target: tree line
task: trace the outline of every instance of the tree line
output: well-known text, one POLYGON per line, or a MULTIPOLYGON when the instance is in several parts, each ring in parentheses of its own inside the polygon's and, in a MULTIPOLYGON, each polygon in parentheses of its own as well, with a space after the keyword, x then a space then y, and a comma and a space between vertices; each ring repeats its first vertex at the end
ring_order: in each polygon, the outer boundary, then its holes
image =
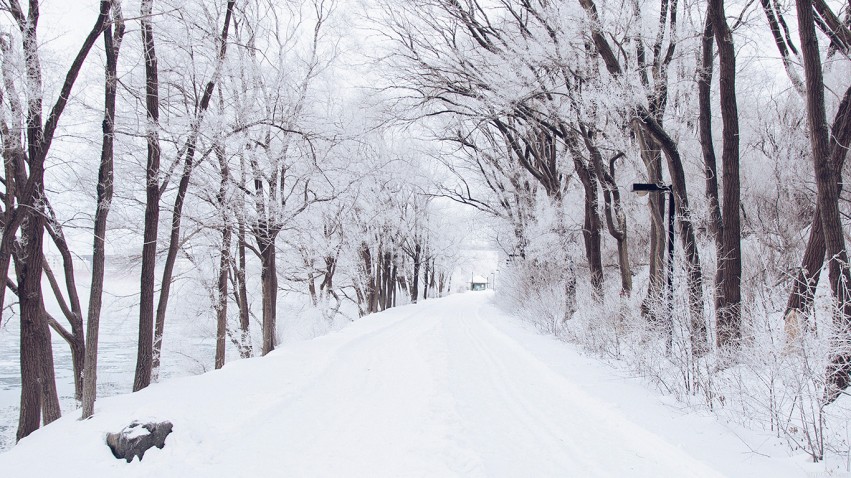
POLYGON ((341 99, 332 93, 340 61, 339 4, 330 0, 291 2, 283 5, 267 0, 188 3, 144 0, 128 15, 121 0, 101 0, 92 26, 57 89, 53 83, 58 71, 41 63, 46 50, 39 34, 40 1, 6 0, 0 6, 9 27, 0 37, 2 79, 3 201, 0 265, 8 276, 0 289, 0 305, 6 321, 15 314, 20 322, 21 401, 18 440, 62 414, 56 383, 51 334, 58 334, 70 345, 76 400, 84 419, 95 412, 100 319, 106 313, 103 300, 110 236, 122 228, 141 239, 138 252, 118 251, 138 258, 138 339, 133 391, 143 389, 158 378, 175 282, 182 280, 179 263, 187 259, 196 272, 190 278, 206 289, 216 325, 215 368, 224 366, 228 349, 245 358, 274 351, 280 338, 280 292, 304 295, 329 323, 339 319, 348 305, 357 316, 447 293, 458 243, 455 236, 439 233, 445 222, 430 196, 430 185, 410 165, 409 151, 393 146, 394 129, 378 119, 363 120, 372 113, 367 94, 341 99), (75 128, 69 116, 99 129, 100 138, 71 153, 82 157, 45 174, 70 148, 53 139, 75 128), (69 226, 91 230, 91 275, 86 312, 79 253, 62 229, 69 226), (97 170, 96 179, 70 191, 55 186, 88 170, 97 170), (70 195, 93 209, 52 205, 70 195), (45 242, 58 253, 62 271, 52 271, 45 242), (45 301, 56 302, 63 316, 51 316, 45 301), (86 104, 93 90, 99 89, 98 109, 86 104), (93 78, 98 56, 102 58, 100 87, 93 78))

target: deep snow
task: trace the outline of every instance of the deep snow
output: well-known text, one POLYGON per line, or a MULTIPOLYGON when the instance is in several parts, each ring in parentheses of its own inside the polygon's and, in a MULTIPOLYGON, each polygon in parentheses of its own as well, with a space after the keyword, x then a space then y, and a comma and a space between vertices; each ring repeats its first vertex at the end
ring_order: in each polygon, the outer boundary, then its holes
POLYGON ((221 370, 198 376, 170 380, 137 393, 99 400, 94 418, 82 423, 75 412, 31 435, 0 457, 1 476, 126 477, 263 476, 391 477, 408 476, 466 477, 711 476, 800 476, 806 471, 818 471, 797 458, 767 457, 777 449, 758 449, 751 435, 743 440, 740 433, 707 416, 681 411, 634 380, 583 356, 561 342, 536 334, 491 304, 492 292, 459 294, 369 316, 329 336, 284 346, 266 357, 232 362, 221 370), (118 431, 135 419, 171 420, 175 426, 163 450, 149 450, 142 462, 115 460, 104 443, 105 433, 118 431))

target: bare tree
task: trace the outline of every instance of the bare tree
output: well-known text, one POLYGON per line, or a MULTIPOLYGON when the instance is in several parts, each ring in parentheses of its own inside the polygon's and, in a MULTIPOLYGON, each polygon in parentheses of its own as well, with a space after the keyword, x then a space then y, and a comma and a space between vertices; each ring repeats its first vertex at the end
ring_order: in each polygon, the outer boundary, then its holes
POLYGON ((142 260, 140 283, 139 327, 136 368, 133 387, 134 392, 149 386, 151 379, 153 348, 155 273, 160 194, 160 162, 159 121, 160 111, 158 68, 152 19, 153 5, 154 0, 142 0, 140 8, 141 16, 141 30, 145 64, 145 87, 147 159, 146 164, 146 203, 144 221, 142 260))
POLYGON ((153 342, 152 373, 157 376, 159 368, 165 320, 176 259, 181 239, 181 222, 183 215, 183 209, 193 170, 196 166, 196 153, 200 131, 206 113, 214 91, 219 80, 227 49, 228 39, 228 34, 235 4, 235 0, 230 0, 227 4, 221 33, 217 40, 219 44, 213 72, 211 77, 205 85, 193 119, 187 139, 181 150, 184 155, 184 165, 172 210, 171 228, 166 257, 164 266, 159 299, 157 307, 153 342))
POLYGON ((851 333, 851 297, 849 297, 851 278, 848 267, 848 258, 839 210, 839 186, 841 175, 841 161, 835 161, 830 152, 829 129, 826 118, 821 58, 814 26, 813 3, 809 0, 798 0, 796 4, 806 85, 807 116, 817 187, 818 208, 827 257, 829 278, 837 309, 836 321, 839 332, 839 339, 827 370, 827 383, 825 398, 828 402, 835 400, 851 381, 851 354, 847 349, 848 338, 851 333))
MULTIPOLYGON (((53 365, 48 324, 44 311, 41 281, 44 262, 42 248, 45 218, 44 205, 44 176, 45 160, 78 74, 92 46, 105 27, 112 3, 107 0, 100 1, 99 15, 68 70, 60 90, 59 97, 45 120, 43 116, 42 74, 39 56, 37 33, 39 14, 39 1, 31 0, 26 15, 17 0, 7 0, 3 6, 12 16, 20 31, 25 61, 25 85, 28 92, 26 114, 26 149, 14 154, 16 158, 25 160, 29 171, 27 175, 22 162, 14 166, 13 176, 7 176, 7 192, 4 228, 0 250, 0 270, 7 275, 11 254, 16 255, 16 270, 21 322, 21 372, 22 382, 20 416, 17 438, 21 439, 39 427, 44 411, 44 422, 55 420, 60 414, 52 372, 53 365), (19 227, 21 231, 21 242, 15 241, 19 227), (13 195, 17 200, 17 206, 10 208, 13 195), (10 188, 11 180, 16 184, 10 188)), ((6 281, 0 281, 0 311, 5 293, 6 281)))
POLYGON ((716 221, 716 227, 720 226, 720 247, 718 251, 715 290, 717 341, 718 347, 737 347, 741 337, 741 274, 742 268, 741 249, 739 155, 739 128, 735 86, 736 64, 732 33, 726 21, 723 0, 712 0, 709 4, 708 16, 711 17, 711 26, 719 52, 719 85, 723 126, 722 139, 723 198, 720 223, 716 221))
POLYGON ((106 59, 105 76, 103 135, 101 157, 98 175, 97 195, 93 242, 92 274, 86 334, 86 343, 85 366, 83 375, 82 418, 85 419, 93 415, 97 391, 97 372, 99 329, 104 283, 106 225, 114 191, 114 145, 116 101, 118 80, 117 73, 117 63, 125 30, 120 0, 113 0, 112 15, 112 25, 107 25, 103 34, 106 59))

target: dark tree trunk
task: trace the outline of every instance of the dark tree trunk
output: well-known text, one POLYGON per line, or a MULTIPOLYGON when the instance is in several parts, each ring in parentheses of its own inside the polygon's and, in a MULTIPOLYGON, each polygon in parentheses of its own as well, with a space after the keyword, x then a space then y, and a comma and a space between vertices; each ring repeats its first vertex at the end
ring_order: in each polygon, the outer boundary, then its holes
POLYGON ((251 341, 250 328, 250 313, 247 292, 246 275, 245 277, 246 265, 246 229, 242 217, 238 214, 237 219, 237 264, 232 264, 234 269, 233 278, 235 282, 234 287, 234 293, 239 309, 239 344, 241 358, 249 358, 253 356, 253 349, 251 341))
POLYGON ((413 259, 413 265, 412 284, 410 290, 411 303, 417 303, 419 292, 419 280, 421 261, 421 245, 418 243, 415 245, 413 259))
POLYGON ((367 315, 377 311, 377 300, 378 296, 376 284, 377 279, 373 265, 372 255, 367 243, 362 243, 360 250, 360 254, 363 268, 363 280, 364 290, 361 298, 364 302, 366 306, 363 310, 367 315))
POLYGON ((388 251, 384 253, 383 270, 383 289, 384 298, 382 310, 388 309, 392 307, 393 292, 394 284, 392 274, 393 265, 392 262, 392 253, 388 251))
MULTIPOLYGON (((22 386, 19 425, 17 436, 18 441, 37 429, 42 421, 46 424, 58 419, 61 415, 55 381, 50 333, 43 307, 41 281, 43 262, 42 248, 43 244, 44 218, 43 211, 33 209, 25 220, 21 230, 23 239, 16 255, 16 266, 21 327, 20 344, 20 357, 22 386)), ((39 186, 36 197, 41 197, 43 192, 39 186)))
POLYGON ((227 333, 228 279, 228 274, 230 258, 231 236, 231 228, 225 223, 222 233, 222 243, 220 251, 220 267, 217 287, 218 301, 216 309, 217 323, 216 345, 215 358, 215 368, 218 369, 224 366, 225 360, 225 349, 227 333))
POLYGON ((422 299, 425 300, 428 298, 428 293, 430 285, 432 280, 430 275, 432 274, 431 267, 431 262, 428 258, 429 254, 428 250, 426 250, 425 257, 426 257, 424 266, 423 285, 423 290, 422 299))
POLYGON ((220 213, 222 228, 222 241, 220 249, 220 259, 217 289, 217 303, 216 307, 217 325, 215 359, 215 368, 219 369, 225 365, 225 351, 227 332, 228 279, 231 261, 231 245, 232 231, 227 210, 227 193, 230 180, 229 170, 224 150, 221 145, 216 145, 216 155, 218 159, 221 178, 220 189, 217 197, 220 213))
POLYGON ((158 71, 152 20, 153 0, 141 0, 141 32, 144 52, 146 85, 147 143, 146 178, 146 198, 140 283, 139 327, 136 368, 134 378, 133 391, 141 390, 150 384, 152 369, 155 281, 155 269, 157 246, 157 237, 159 217, 160 185, 159 173, 160 165, 159 122, 159 90, 158 71))
POLYGON ((49 399, 45 395, 47 355, 49 351, 49 332, 42 312, 40 281, 36 282, 31 276, 38 272, 39 279, 43 260, 40 240, 33 235, 38 225, 33 224, 41 214, 32 214, 24 222, 22 232, 28 240, 37 242, 38 252, 36 257, 30 258, 26 255, 30 248, 18 248, 15 262, 17 275, 20 316, 20 349, 21 395, 17 441, 38 429, 41 423, 43 410, 50 407, 44 402, 49 399))
POLYGON ((722 236, 723 225, 720 206, 716 158, 711 129, 711 84, 713 68, 713 53, 714 37, 711 11, 706 18, 702 40, 701 63, 701 72, 698 77, 699 113, 699 128, 700 140, 704 164, 704 171, 706 184, 705 188, 709 211, 709 229, 715 242, 717 258, 723 254, 722 236))
POLYGON ((256 234, 260 254, 261 264, 262 306, 263 313, 262 326, 263 343, 262 348, 262 354, 265 355, 274 350, 276 346, 276 313, 278 282, 276 264, 276 255, 275 240, 277 236, 277 230, 258 232, 256 234))
POLYGON ((92 273, 88 313, 83 381, 82 408, 82 418, 86 419, 94 414, 94 405, 97 395, 97 367, 100 319, 104 281, 105 257, 105 243, 107 220, 114 190, 114 139, 117 84, 117 62, 125 29, 120 3, 113 6, 112 14, 114 29, 109 24, 103 33, 106 58, 105 79, 105 100, 101 159, 99 169, 94 227, 92 273))
POLYGON ((824 87, 819 49, 815 31, 812 0, 799 0, 796 2, 806 85, 807 115, 814 164, 819 212, 828 262, 828 273, 837 308, 836 321, 839 333, 827 372, 826 401, 831 403, 850 384, 849 373, 851 369, 851 353, 848 349, 848 340, 851 335, 851 299, 848 288, 851 282, 839 208, 839 184, 841 177, 840 163, 833 161, 830 155, 829 130, 827 124, 824 97, 824 87))
POLYGON ((710 10, 707 14, 702 40, 701 65, 702 70, 698 78, 699 133, 704 163, 705 185, 705 190, 709 211, 709 230, 714 240, 716 252, 717 267, 715 279, 716 299, 716 322, 721 324, 724 318, 720 316, 722 310, 718 303, 723 282, 722 266, 724 262, 724 224, 721 213, 718 185, 718 180, 716 158, 711 129, 711 86, 713 66, 713 45, 714 39, 713 14, 710 10))
POLYGON ((723 145, 722 152, 723 185, 722 218, 723 227, 721 231, 722 254, 717 258, 716 287, 715 305, 716 309, 717 345, 721 348, 736 348, 741 340, 741 248, 739 156, 739 128, 735 86, 736 66, 732 34, 726 22, 723 0, 710 0, 709 9, 712 20, 712 27, 719 52, 719 86, 723 127, 722 132, 723 145))
MULTIPOLYGON (((787 341, 795 340, 801 331, 802 322, 810 311, 813 301, 816 287, 818 283, 822 266, 824 262, 826 246, 822 226, 820 209, 817 204, 813 217, 810 234, 800 269, 797 274, 788 300, 785 315, 785 327, 787 334, 787 341)), ((838 171, 842 170, 851 142, 851 86, 846 91, 834 117, 830 138, 830 162, 835 165, 838 171)), ((841 192, 842 182, 838 186, 841 192)))
POLYGON ((378 311, 382 311, 386 309, 386 303, 387 297, 386 288, 386 284, 388 277, 386 254, 383 250, 383 244, 380 244, 376 256, 377 261, 376 265, 376 272, 375 287, 377 291, 377 295, 378 311))
POLYGON ((621 294, 628 297, 631 293, 632 287, 632 275, 628 253, 626 217, 621 206, 620 193, 614 178, 614 164, 619 155, 610 160, 610 165, 608 170, 603 161, 602 155, 593 138, 593 130, 585 125, 580 124, 580 128, 583 134, 583 138, 595 175, 603 190, 605 215, 607 228, 611 236, 616 240, 618 251, 618 261, 621 280, 621 294))
POLYGON ((392 297, 391 298, 391 307, 395 307, 397 304, 397 285, 398 281, 397 279, 398 269, 398 265, 397 263, 398 259, 396 254, 394 253, 392 261, 393 262, 391 276, 390 285, 392 297))
POLYGON ((602 298, 603 272, 601 250, 601 221, 598 212, 598 191, 596 178, 592 174, 584 159, 576 151, 573 155, 576 170, 582 184, 584 193, 584 218, 583 235, 587 262, 590 273, 592 289, 595 299, 602 298))
MULTIPOLYGON (((649 214, 651 219, 650 226, 649 277, 648 290, 641 307, 643 316, 657 323, 660 319, 656 314, 658 314, 664 301, 663 295, 665 280, 664 258, 666 237, 664 222, 664 198, 657 194, 651 194, 648 199, 649 214)), ((649 182, 655 184, 662 184, 662 160, 660 147, 656 141, 640 128, 634 128, 634 132, 639 145, 641 156, 646 168, 649 182)))

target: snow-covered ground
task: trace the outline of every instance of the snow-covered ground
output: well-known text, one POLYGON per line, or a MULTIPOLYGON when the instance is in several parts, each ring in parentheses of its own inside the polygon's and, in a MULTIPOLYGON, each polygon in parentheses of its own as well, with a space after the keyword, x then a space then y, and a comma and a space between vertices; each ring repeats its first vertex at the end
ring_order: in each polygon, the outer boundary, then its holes
POLYGON ((73 413, 40 430, 0 456, 2 476, 116 477, 261 476, 337 477, 458 476, 468 477, 657 476, 794 476, 820 471, 800 456, 788 458, 767 444, 770 439, 724 426, 713 418, 679 410, 672 402, 650 392, 643 384, 581 355, 567 345, 529 330, 493 306, 491 292, 458 294, 365 317, 343 330, 316 339, 287 345, 266 357, 232 362, 223 369, 198 376, 168 380, 140 392, 99 400, 94 418, 81 423, 73 413), (142 462, 115 460, 104 443, 105 433, 119 430, 135 419, 171 420, 175 426, 163 450, 150 449, 142 462))

